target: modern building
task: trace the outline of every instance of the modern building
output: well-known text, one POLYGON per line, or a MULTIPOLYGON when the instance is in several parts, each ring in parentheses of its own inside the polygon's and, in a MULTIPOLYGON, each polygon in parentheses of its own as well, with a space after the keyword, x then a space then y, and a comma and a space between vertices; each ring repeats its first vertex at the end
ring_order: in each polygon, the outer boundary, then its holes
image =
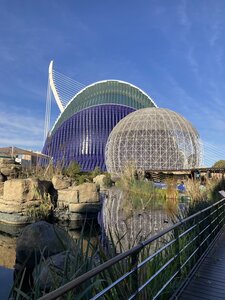
POLYGON ((198 133, 191 123, 179 114, 168 109, 158 108, 144 108, 136 111, 123 118, 114 128, 110 134, 106 147, 106 151, 105 155, 106 161, 107 171, 113 174, 117 175, 121 174, 127 165, 133 165, 135 169, 148 170, 175 170, 195 168, 201 166, 202 152, 202 148, 200 139, 198 133))
POLYGON ((59 162, 64 166, 68 166, 71 161, 75 161, 79 163, 83 171, 88 171, 92 170, 96 167, 100 167, 104 171, 106 170, 105 161, 105 148, 109 134, 118 122, 130 113, 142 108, 151 107, 156 107, 155 103, 147 94, 137 87, 129 83, 117 80, 106 80, 94 83, 80 90, 64 107, 58 96, 57 89, 52 79, 52 67, 50 64, 50 81, 51 87, 61 111, 59 116, 46 138, 45 144, 42 152, 52 157, 55 164, 59 162))

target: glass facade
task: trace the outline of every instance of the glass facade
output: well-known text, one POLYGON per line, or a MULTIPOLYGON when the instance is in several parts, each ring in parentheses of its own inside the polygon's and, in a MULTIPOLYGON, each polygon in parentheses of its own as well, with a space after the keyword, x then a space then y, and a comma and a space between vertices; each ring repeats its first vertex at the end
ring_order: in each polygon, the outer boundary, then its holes
POLYGON ((66 167, 73 159, 80 164, 83 171, 91 171, 97 166, 106 171, 105 160, 105 147, 109 135, 112 130, 119 121, 130 113, 140 108, 155 106, 154 102, 147 95, 137 88, 129 84, 115 81, 104 81, 88 87, 76 95, 60 116, 54 126, 49 137, 47 138, 42 152, 52 157, 55 165, 59 162, 66 167))

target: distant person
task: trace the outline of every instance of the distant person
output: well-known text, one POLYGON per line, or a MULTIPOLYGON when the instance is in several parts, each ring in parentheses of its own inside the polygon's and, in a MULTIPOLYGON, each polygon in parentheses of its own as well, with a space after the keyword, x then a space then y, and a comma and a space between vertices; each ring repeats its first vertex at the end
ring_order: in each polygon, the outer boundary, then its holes
POLYGON ((184 183, 182 180, 181 182, 177 187, 177 189, 178 191, 183 193, 186 192, 186 188, 184 183))
POLYGON ((200 179, 200 173, 197 169, 195 172, 195 179, 198 180, 200 179))

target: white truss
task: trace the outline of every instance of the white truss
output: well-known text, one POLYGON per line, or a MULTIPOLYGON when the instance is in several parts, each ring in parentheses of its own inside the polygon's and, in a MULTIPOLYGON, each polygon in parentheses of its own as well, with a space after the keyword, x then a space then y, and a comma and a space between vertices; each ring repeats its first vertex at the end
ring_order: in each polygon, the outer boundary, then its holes
POLYGON ((65 75, 54 70, 53 65, 53 61, 51 61, 49 65, 49 70, 48 83, 46 103, 45 125, 44 132, 44 140, 45 140, 48 134, 50 127, 51 104, 52 95, 50 94, 53 94, 55 100, 61 113, 63 112, 66 106, 73 98, 77 93, 85 87, 85 85, 76 81, 65 75))
POLYGON ((167 109, 155 108, 144 108, 136 111, 130 114, 123 119, 115 126, 108 139, 105 154, 107 170, 113 174, 121 174, 127 164, 132 163, 137 169, 152 170, 174 170, 199 167, 202 161, 202 145, 198 134, 195 128, 185 119, 177 113, 167 109))
POLYGON ((225 149, 217 147, 218 146, 212 145, 212 144, 205 141, 204 142, 204 151, 203 162, 204 166, 211 167, 215 162, 220 160, 224 160, 225 156, 225 149))

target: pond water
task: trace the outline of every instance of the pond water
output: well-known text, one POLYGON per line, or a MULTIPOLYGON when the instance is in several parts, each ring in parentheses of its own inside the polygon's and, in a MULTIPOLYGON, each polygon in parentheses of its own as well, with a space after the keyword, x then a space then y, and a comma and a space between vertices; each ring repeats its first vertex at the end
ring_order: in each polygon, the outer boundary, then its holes
MULTIPOLYGON (((109 236, 115 240, 120 238, 123 250, 124 251, 138 243, 141 240, 148 238, 166 227, 172 225, 165 211, 157 209, 158 210, 150 210, 143 207, 142 206, 135 210, 126 203, 125 203, 121 193, 117 190, 113 190, 103 202, 103 207, 101 212, 97 218, 101 228, 101 233, 98 225, 98 231, 97 229, 92 237, 91 235, 92 243, 96 243, 96 239, 101 234, 101 240, 105 244, 109 245, 109 236)), ((8 299, 8 296, 13 283, 13 270, 15 262, 16 250, 16 241, 21 232, 22 227, 18 227, 6 225, 0 223, 0 300, 8 299)), ((81 231, 75 230, 69 230, 69 228, 65 228, 73 239, 78 239, 81 231)))
POLYGON ((3 267, 0 266, 0 281, 1 285, 0 290, 0 299, 3 300, 8 299, 9 294, 13 283, 13 269, 10 269, 3 267))

